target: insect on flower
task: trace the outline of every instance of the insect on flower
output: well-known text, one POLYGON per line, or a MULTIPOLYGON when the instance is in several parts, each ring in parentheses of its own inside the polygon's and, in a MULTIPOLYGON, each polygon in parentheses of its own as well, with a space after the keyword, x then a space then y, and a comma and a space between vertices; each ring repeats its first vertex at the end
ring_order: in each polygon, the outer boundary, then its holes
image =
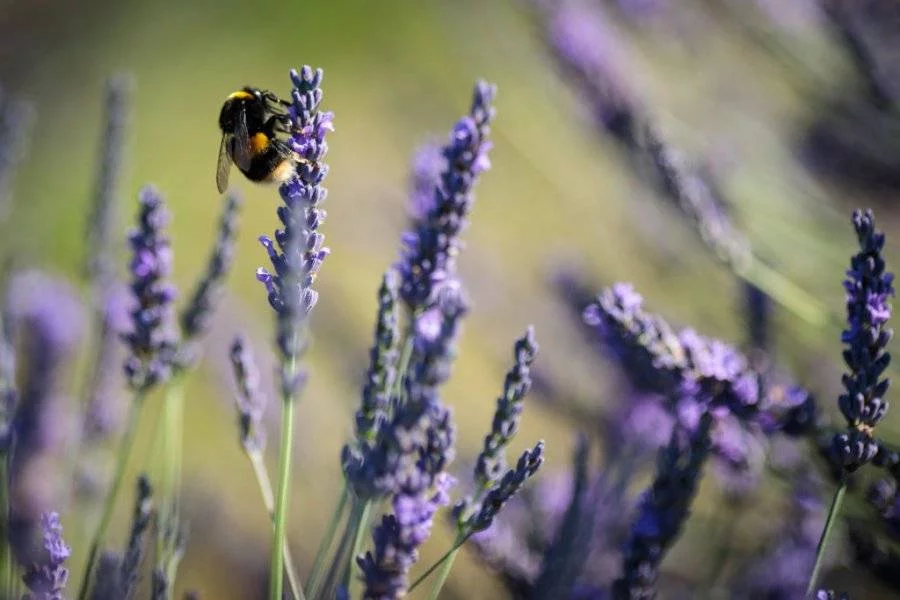
POLYGON ((216 180, 218 190, 221 194, 227 189, 229 173, 233 162, 250 181, 280 183, 288 179, 302 160, 284 141, 278 138, 278 134, 289 134, 291 121, 285 110, 291 103, 281 99, 272 92, 247 86, 229 95, 222 106, 219 118, 219 126, 223 133, 217 161, 216 180))

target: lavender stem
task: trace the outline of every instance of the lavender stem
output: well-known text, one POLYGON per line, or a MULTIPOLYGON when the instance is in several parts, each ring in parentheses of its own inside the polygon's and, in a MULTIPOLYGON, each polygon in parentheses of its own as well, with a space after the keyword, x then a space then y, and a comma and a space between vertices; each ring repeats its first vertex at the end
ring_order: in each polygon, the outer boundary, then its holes
POLYGON ((806 596, 810 597, 815 590, 825 554, 835 522, 841 507, 846 490, 846 482, 842 480, 834 495, 821 536, 818 543, 814 565, 806 591, 806 596))
MULTIPOLYGON (((264 505, 270 520, 274 524, 275 499, 270 480, 261 452, 248 452, 247 455, 251 463, 255 477, 257 481, 264 505)), ((288 541, 286 539, 283 548, 286 574, 293 597, 299 600, 306 600, 297 574, 288 541)))
POLYGON ((9 533, 10 529, 9 498, 10 467, 9 462, 11 454, 5 453, 0 461, 0 497, 0 509, 2 513, 4 537, 2 545, 2 575, 0 575, 2 583, 3 597, 13 598, 13 559, 9 533))
MULTIPOLYGON (((407 590, 407 594, 411 593, 416 587, 422 583, 441 565, 445 565, 446 574, 449 574, 453 562, 458 551, 471 535, 471 532, 462 537, 457 537, 450 549, 411 584, 407 590)), ((448 575, 442 573, 441 586, 448 575)), ((437 597, 433 588, 432 592, 433 598, 437 597)), ((440 593, 440 587, 436 587, 437 593, 440 593)))
POLYGON ((320 543, 308 578, 307 589, 311 594, 315 590, 318 585, 322 567, 329 550, 334 542, 334 538, 336 533, 350 495, 346 480, 341 495, 324 536, 320 543))
POLYGON ((372 504, 371 500, 365 500, 360 510, 360 515, 356 527, 352 551, 348 559, 347 567, 342 579, 345 589, 349 590, 353 570, 356 563, 356 557, 362 552, 363 541, 369 528, 371 514, 372 504))
POLYGON ((108 529, 117 497, 122 485, 128 461, 132 452, 146 393, 146 388, 139 388, 131 404, 125 432, 122 439, 117 457, 117 462, 112 484, 106 496, 100 522, 96 531, 92 537, 87 561, 77 598, 83 600, 87 598, 94 566, 108 529))
MULTIPOLYGON (((277 485, 277 493, 274 516, 274 531, 270 555, 271 561, 269 595, 269 600, 282 600, 283 594, 283 582, 284 556, 282 550, 285 544, 285 538, 293 442, 293 428, 295 399, 293 393, 283 390, 282 399, 283 408, 282 413, 282 427, 280 445, 280 455, 277 485)), ((297 352, 293 352, 289 360, 287 380, 293 381, 297 374, 297 352)))

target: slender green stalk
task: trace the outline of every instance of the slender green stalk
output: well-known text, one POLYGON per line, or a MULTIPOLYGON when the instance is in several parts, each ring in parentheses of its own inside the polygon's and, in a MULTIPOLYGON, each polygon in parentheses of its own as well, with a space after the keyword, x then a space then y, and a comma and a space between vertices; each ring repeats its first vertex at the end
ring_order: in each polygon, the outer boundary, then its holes
POLYGON ((352 550, 362 515, 363 504, 355 497, 352 502, 346 525, 341 535, 339 543, 331 561, 321 586, 311 587, 310 597, 318 599, 323 598, 333 598, 339 583, 343 580, 348 562, 348 555, 352 555, 352 550))
MULTIPOLYGON (((269 600, 282 600, 283 584, 284 556, 282 550, 285 544, 285 537, 293 442, 293 427, 295 398, 289 394, 285 394, 282 399, 283 408, 277 493, 274 516, 274 532, 270 553, 271 561, 269 595, 269 600)), ((290 363, 288 376, 292 381, 295 376, 297 368, 297 357, 292 355, 290 363)))
POLYGON ((13 560, 10 542, 10 522, 9 487, 10 483, 9 472, 10 453, 4 453, 0 462, 0 511, 2 511, 3 526, 2 531, 3 535, 2 548, 2 565, 0 565, 0 580, 4 597, 13 598, 13 560))
POLYGON ((106 535, 111 520, 117 497, 122 485, 128 461, 132 452, 146 393, 145 391, 139 391, 133 400, 130 409, 125 432, 122 439, 113 480, 105 500, 100 522, 91 540, 88 557, 78 595, 78 600, 86 600, 88 593, 95 563, 106 535))
MULTIPOLYGON (((274 518, 275 500, 269 476, 260 452, 248 452, 247 455, 250 460, 262 499, 271 523, 274 525, 274 518)), ((294 598, 298 600, 306 600, 295 568, 288 541, 284 541, 283 551, 288 583, 294 598)))
POLYGON ((460 547, 467 541, 471 534, 467 534, 462 536, 457 536, 456 540, 449 550, 437 561, 433 564, 409 586, 407 593, 411 592, 428 578, 436 569, 442 565, 450 564, 450 566, 445 566, 446 574, 442 574, 439 585, 432 589, 432 593, 431 598, 436 598, 452 566, 452 563, 460 547))
POLYGON ((735 270, 736 275, 760 289, 785 308, 808 323, 820 329, 824 329, 837 320, 822 303, 788 278, 768 266, 757 258, 752 257, 749 265, 745 268, 735 270))
POLYGON ((834 495, 820 539, 817 546, 816 557, 812 572, 806 592, 808 598, 815 591, 828 542, 841 507, 846 490, 846 482, 842 480, 834 495))
POLYGON ((459 547, 456 547, 453 551, 449 553, 443 561, 443 563, 436 580, 429 595, 429 600, 437 600, 439 594, 449 575, 456 557, 459 551, 459 547))
POLYGON ((398 362, 398 366, 394 377, 393 388, 389 397, 393 399, 399 398, 403 388, 403 381, 406 375, 411 359, 414 346, 414 336, 411 331, 407 330, 404 341, 403 347, 398 362))
POLYGON ((175 571, 180 561, 178 544, 179 532, 180 479, 182 442, 181 435, 181 423, 183 419, 184 388, 187 371, 177 370, 166 387, 162 409, 161 422, 157 429, 154 445, 157 449, 160 462, 159 509, 156 545, 158 562, 157 567, 163 570, 166 574, 169 584, 165 592, 165 597, 170 599, 173 592, 175 571))
POLYGON ((307 591, 311 593, 318 585, 321 574, 321 570, 329 550, 333 544, 336 533, 348 501, 350 496, 349 492, 349 488, 345 482, 340 498, 331 519, 325 534, 319 545, 307 583, 307 591))
POLYGON ((354 536, 354 540, 350 556, 348 557, 346 569, 341 580, 344 586, 348 591, 350 584, 355 564, 355 559, 361 551, 364 537, 368 530, 369 523, 372 505, 372 501, 366 500, 362 504, 354 536))

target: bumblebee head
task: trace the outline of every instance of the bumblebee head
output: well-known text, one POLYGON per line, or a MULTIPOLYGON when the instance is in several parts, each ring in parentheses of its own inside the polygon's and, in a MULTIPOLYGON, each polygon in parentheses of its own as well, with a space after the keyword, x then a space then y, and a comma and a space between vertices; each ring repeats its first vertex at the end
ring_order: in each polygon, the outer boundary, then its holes
POLYGON ((262 91, 255 88, 245 87, 240 90, 232 93, 226 99, 220 112, 219 125, 223 133, 234 133, 242 113, 248 123, 260 122, 264 119, 265 103, 262 91))

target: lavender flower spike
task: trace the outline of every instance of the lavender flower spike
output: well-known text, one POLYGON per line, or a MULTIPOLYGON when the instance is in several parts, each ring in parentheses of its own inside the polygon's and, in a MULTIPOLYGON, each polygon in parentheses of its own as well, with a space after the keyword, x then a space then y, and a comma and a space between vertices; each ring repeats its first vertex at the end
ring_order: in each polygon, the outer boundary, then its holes
POLYGON ((519 491, 528 479, 535 475, 543 462, 544 441, 539 441, 533 449, 527 450, 522 454, 515 468, 508 470, 500 480, 487 492, 477 512, 469 520, 466 525, 467 531, 478 532, 489 528, 500 509, 519 491))
POLYGON ((696 492, 710 445, 709 437, 711 418, 708 412, 702 415, 700 421, 693 430, 680 425, 675 428, 668 446, 660 452, 655 479, 651 487, 645 491, 640 503, 629 541, 625 549, 622 575, 613 585, 613 597, 619 599, 650 599, 654 597, 654 589, 659 567, 665 553, 677 537, 683 524, 689 515, 690 507, 696 492))
POLYGON ((235 380, 239 391, 236 401, 239 417, 240 439, 242 447, 249 453, 258 453, 263 451, 265 447, 265 430, 262 424, 262 420, 265 408, 265 397, 259 389, 259 372, 250 349, 243 337, 237 335, 232 344, 230 354, 235 380))
POLYGON ((379 292, 379 306, 375 334, 375 342, 370 351, 370 365, 367 371, 365 384, 362 393, 362 404, 356 415, 356 433, 358 441, 363 444, 371 444, 386 415, 389 401, 389 391, 396 375, 397 348, 398 340, 397 284, 396 275, 393 271, 388 271, 384 276, 379 292))
MULTIPOLYGON (((288 144, 303 160, 297 167, 295 176, 280 186, 279 192, 285 204, 276 211, 284 227, 275 231, 274 241, 267 236, 260 236, 260 242, 268 252, 274 273, 260 267, 257 272, 257 279, 265 285, 269 302, 278 315, 278 348, 285 359, 297 356, 304 348, 301 325, 318 300, 318 294, 312 287, 319 270, 330 251, 323 246, 325 237, 318 231, 327 214, 319 206, 326 199, 327 191, 322 184, 328 172, 328 165, 323 161, 328 149, 326 134, 333 129, 333 114, 318 110, 323 94, 320 86, 324 72, 305 66, 299 72, 292 70, 291 77, 294 87, 292 94, 293 103, 289 109, 292 134, 288 144)), ((300 381, 300 377, 283 374, 282 385, 285 396, 293 396, 300 381)))
POLYGON ((538 352, 538 346, 534 336, 533 327, 529 327, 523 336, 516 340, 514 347, 514 364, 505 377, 503 392, 497 403, 491 430, 485 438, 483 448, 477 459, 474 474, 474 479, 476 488, 474 494, 459 502, 454 508, 454 514, 461 532, 465 533, 469 525, 468 519, 480 510, 480 503, 485 493, 489 493, 500 484, 507 467, 506 463, 505 450, 517 432, 523 408, 524 397, 531 388, 531 379, 530 368, 538 352))
POLYGON ((177 338, 174 326, 173 302, 176 296, 176 290, 168 281, 172 266, 172 254, 169 238, 164 232, 170 218, 162 197, 154 187, 146 186, 140 191, 139 202, 138 226, 128 235, 133 254, 130 270, 132 278, 131 289, 137 303, 132 312, 132 330, 123 336, 130 350, 130 356, 126 359, 125 372, 131 387, 138 391, 144 391, 167 379, 171 372, 171 363, 177 347, 177 338))
MULTIPOLYGON (((473 189, 481 173, 491 166, 487 155, 492 145, 487 139, 495 112, 492 105, 496 87, 479 80, 475 87, 470 112, 456 123, 442 152, 446 162, 434 191, 434 199, 424 212, 424 216, 415 220, 412 230, 404 235, 400 259, 397 264, 401 279, 400 296, 414 314, 434 304, 437 294, 443 283, 454 275, 456 257, 462 245, 460 237, 468 222, 468 216, 474 201, 473 189)), ((416 206, 413 211, 419 211, 423 206, 416 206)), ((417 205, 425 204, 418 198, 417 205)))
POLYGON ((68 579, 68 569, 63 566, 70 555, 71 551, 62 538, 62 527, 59 521, 59 515, 54 512, 42 514, 41 518, 44 540, 44 547, 48 554, 47 560, 41 564, 34 564, 27 570, 22 579, 29 591, 22 600, 64 600, 63 591, 68 579))
POLYGON ((221 292, 221 287, 232 264, 242 200, 237 194, 231 193, 226 196, 225 203, 220 216, 216 241, 209 259, 206 271, 193 293, 187 307, 180 317, 182 332, 185 341, 191 340, 208 330, 210 318, 216 301, 221 292))
POLYGON ((848 471, 853 471, 873 459, 879 446, 872 436, 873 429, 882 419, 888 410, 888 403, 884 398, 891 381, 882 377, 892 358, 885 348, 894 333, 886 326, 892 311, 889 301, 894 295, 893 274, 885 271, 885 262, 881 254, 886 237, 875 229, 874 216, 871 210, 856 210, 852 219, 859 243, 860 252, 853 256, 844 286, 846 291, 848 328, 842 333, 842 342, 847 345, 842 356, 850 371, 842 379, 846 392, 838 398, 839 407, 847 422, 848 430, 835 435, 832 448, 838 459, 848 471))

